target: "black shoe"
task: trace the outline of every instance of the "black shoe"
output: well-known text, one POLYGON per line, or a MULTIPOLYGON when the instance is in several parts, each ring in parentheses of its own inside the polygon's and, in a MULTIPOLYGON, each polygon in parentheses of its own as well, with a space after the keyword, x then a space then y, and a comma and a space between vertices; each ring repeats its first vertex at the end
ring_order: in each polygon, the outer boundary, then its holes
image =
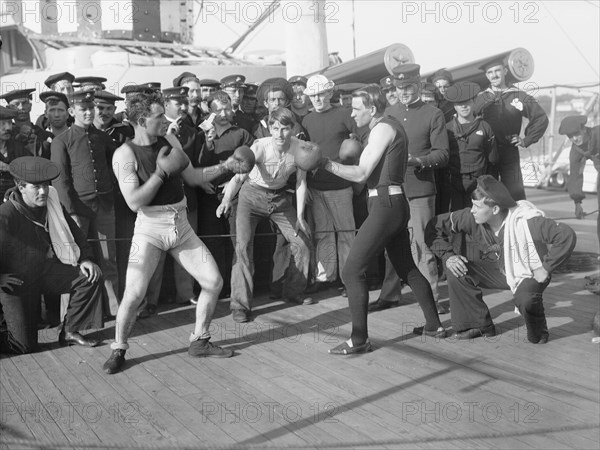
POLYGON ((120 349, 114 349, 111 354, 107 361, 103 365, 103 370, 108 374, 112 374, 116 373, 120 371, 125 362, 125 354, 126 350, 120 349))
POLYGON ((350 347, 347 341, 329 350, 329 354, 340 355, 345 355, 366 353, 372 351, 372 347, 369 341, 367 341, 362 345, 354 346, 350 347))
POLYGON ((413 329, 413 334, 418 335, 424 335, 429 336, 435 338, 439 338, 441 339, 446 337, 447 335, 447 331, 444 327, 440 327, 436 330, 431 331, 429 330, 425 330, 424 327, 416 327, 414 328, 413 329))
POLYGON ((232 312, 232 317, 235 323, 245 323, 249 321, 249 312, 246 311, 241 309, 233 309, 232 312))
POLYGON ((492 337, 496 335, 496 330, 494 324, 489 325, 489 326, 481 328, 475 328, 466 330, 459 332, 455 335, 458 340, 468 340, 484 336, 487 337, 492 337))
POLYGON ((224 349, 211 343, 208 339, 202 339, 191 342, 188 352, 189 356, 198 358, 201 357, 210 357, 227 358, 233 356, 233 351, 228 349, 224 349))
POLYGON ((276 281, 271 283, 269 298, 275 300, 281 299, 283 296, 283 285, 282 281, 276 281))
POLYGON ((548 342, 549 338, 549 333, 547 331, 540 333, 540 336, 536 337, 529 337, 528 335, 528 339, 531 343, 538 344, 545 344, 548 342))
POLYGON ((368 311, 378 311, 387 309, 399 306, 399 301, 391 301, 383 300, 380 298, 374 302, 369 304, 368 307, 368 311))
POLYGON ((87 347, 94 347, 98 345, 99 341, 92 339, 87 339, 78 332, 65 332, 63 329, 59 334, 59 343, 62 345, 79 345, 87 347))
POLYGON ((304 292, 306 294, 313 294, 326 289, 329 287, 330 283, 328 282, 315 282, 307 287, 304 292))

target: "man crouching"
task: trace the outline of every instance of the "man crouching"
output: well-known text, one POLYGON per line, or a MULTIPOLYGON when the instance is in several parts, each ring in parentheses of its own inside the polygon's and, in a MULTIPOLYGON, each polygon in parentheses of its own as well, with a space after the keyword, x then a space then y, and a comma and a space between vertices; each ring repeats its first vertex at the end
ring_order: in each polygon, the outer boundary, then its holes
POLYGON ((544 217, 544 213, 526 200, 515 202, 504 185, 490 175, 478 177, 477 187, 472 194, 473 206, 468 208, 434 217, 428 224, 425 236, 427 244, 446 266, 450 301, 451 318, 458 339, 468 339, 484 336, 494 336, 496 331, 488 309, 482 298, 482 288, 501 289, 510 289, 514 296, 515 305, 525 320, 528 340, 533 343, 546 343, 549 337, 543 304, 542 294, 550 282, 552 271, 570 256, 576 244, 576 236, 573 230, 566 225, 544 217), (452 236, 464 232, 471 240, 466 251, 452 248, 452 236))
POLYGON ((103 280, 101 270, 91 259, 93 251, 78 227, 61 205, 57 192, 49 183, 59 175, 59 166, 42 157, 24 156, 13 160, 10 165, 10 172, 15 180, 16 187, 7 192, 8 200, 0 206, 0 297, 5 323, 0 324, 0 352, 23 354, 36 351, 38 342, 37 325, 40 312, 40 294, 70 294, 69 304, 59 336, 59 343, 95 347, 98 341, 81 336, 79 330, 103 327, 101 297, 103 280))

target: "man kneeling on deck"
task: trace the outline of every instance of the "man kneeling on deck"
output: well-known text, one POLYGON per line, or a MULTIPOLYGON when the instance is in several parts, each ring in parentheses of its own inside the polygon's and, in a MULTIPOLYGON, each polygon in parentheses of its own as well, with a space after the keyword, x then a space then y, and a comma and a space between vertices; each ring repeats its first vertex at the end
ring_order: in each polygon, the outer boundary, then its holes
POLYGON ((552 271, 570 256, 576 244, 576 235, 570 227, 548 218, 530 202, 523 200, 515 202, 504 185, 490 175, 483 175, 477 179, 477 187, 472 194, 473 203, 472 207, 434 217, 428 224, 425 236, 426 243, 446 265, 450 302, 451 318, 458 339, 468 339, 484 336, 494 336, 496 331, 488 309, 482 298, 482 288, 501 289, 510 289, 514 296, 515 305, 525 320, 528 340, 533 343, 547 343, 549 336, 544 311, 542 295, 550 281, 552 271), (457 254, 451 243, 453 234, 464 233, 471 239, 465 254, 457 254))
POLYGON ((9 166, 11 175, 15 178, 16 187, 7 192, 8 199, 0 207, 0 301, 5 319, 0 321, 0 353, 26 354, 37 350, 38 342, 37 322, 40 315, 40 294, 70 294, 70 299, 59 337, 60 344, 93 347, 99 342, 83 336, 78 332, 91 328, 102 328, 102 274, 100 268, 91 260, 93 252, 80 229, 61 205, 57 192, 49 183, 60 174, 60 167, 43 157, 25 156, 13 160, 9 166))

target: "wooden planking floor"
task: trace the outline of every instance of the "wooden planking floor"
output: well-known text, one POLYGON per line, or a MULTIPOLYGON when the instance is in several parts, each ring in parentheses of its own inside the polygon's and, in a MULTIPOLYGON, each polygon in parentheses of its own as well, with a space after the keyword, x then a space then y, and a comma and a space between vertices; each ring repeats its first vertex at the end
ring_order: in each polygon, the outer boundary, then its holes
MULTIPOLYGON (((376 351, 362 356, 332 357, 326 351, 346 339, 351 331, 347 301, 332 290, 318 294, 317 305, 296 306, 257 297, 254 322, 235 325, 228 314, 228 302, 219 303, 213 325, 214 342, 234 348, 237 356, 229 359, 192 359, 187 356, 188 336, 193 324, 193 307, 162 306, 157 316, 137 322, 124 373, 108 376, 100 368, 110 352, 108 344, 94 349, 57 346, 56 329, 39 332, 43 351, 30 355, 0 358, 0 448, 486 448, 598 448, 600 441, 600 346, 591 343, 590 321, 599 307, 599 298, 583 290, 585 272, 556 274, 544 297, 551 337, 548 345, 527 344, 522 319, 514 313, 509 292, 487 291, 486 299, 501 335, 464 342, 417 337, 409 332, 422 322, 422 315, 409 289, 404 292, 402 307, 370 314, 369 330, 376 351)), ((595 220, 574 221, 578 228, 578 250, 589 250, 594 241, 595 220)), ((109 342, 114 332, 111 322, 100 334, 109 342)), ((371 300, 377 299, 379 291, 371 291, 371 300)), ((548 215, 558 217, 559 208, 548 215)), ((449 315, 441 318, 449 326, 449 315)))

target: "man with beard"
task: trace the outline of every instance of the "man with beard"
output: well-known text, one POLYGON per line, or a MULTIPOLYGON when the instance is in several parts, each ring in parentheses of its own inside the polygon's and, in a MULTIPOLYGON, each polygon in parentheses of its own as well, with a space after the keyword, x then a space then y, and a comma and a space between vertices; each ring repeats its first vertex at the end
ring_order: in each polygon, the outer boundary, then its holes
POLYGON ((43 142, 52 137, 51 133, 33 124, 30 119, 30 114, 32 107, 31 101, 32 99, 31 95, 36 89, 30 88, 28 89, 16 90, 0 95, 0 99, 4 99, 7 103, 7 107, 18 112, 14 120, 12 138, 24 145, 31 155, 44 157, 48 158, 50 156, 44 153, 43 142))

